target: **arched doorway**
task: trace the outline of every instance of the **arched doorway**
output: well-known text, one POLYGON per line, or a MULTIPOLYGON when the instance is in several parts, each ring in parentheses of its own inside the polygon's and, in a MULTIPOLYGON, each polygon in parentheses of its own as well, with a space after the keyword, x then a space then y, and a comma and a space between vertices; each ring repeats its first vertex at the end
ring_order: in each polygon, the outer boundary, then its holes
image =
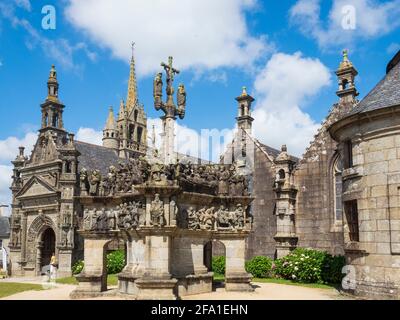
POLYGON ((41 268, 45 266, 50 265, 51 258, 54 253, 55 253, 56 241, 56 237, 54 232, 52 228, 48 228, 43 232, 42 237, 42 244, 43 244, 42 248, 41 257, 41 268))

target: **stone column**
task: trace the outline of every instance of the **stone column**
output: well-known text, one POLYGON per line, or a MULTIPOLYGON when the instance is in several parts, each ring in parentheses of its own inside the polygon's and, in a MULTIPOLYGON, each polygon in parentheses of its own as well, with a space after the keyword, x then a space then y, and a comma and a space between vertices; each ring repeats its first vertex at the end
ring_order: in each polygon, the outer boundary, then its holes
POLYGON ((41 275, 41 271, 42 255, 43 242, 42 241, 38 241, 36 245, 36 275, 40 276, 41 275))
POLYGON ((162 153, 163 159, 165 164, 171 164, 176 163, 176 158, 174 155, 175 132, 175 117, 167 116, 162 118, 163 125, 162 144, 162 153))
POLYGON ((169 226, 170 224, 170 201, 168 195, 167 197, 163 197, 164 208, 164 212, 165 224, 169 226))
POLYGON ((144 254, 145 249, 144 244, 144 240, 139 238, 134 238, 127 242, 127 264, 123 271, 118 275, 119 281, 119 290, 121 294, 136 295, 138 294, 138 290, 135 281, 139 278, 143 276, 145 269, 144 261, 145 263, 144 254))
POLYGON ((244 238, 236 238, 238 239, 220 240, 225 245, 226 251, 226 291, 255 291, 251 285, 251 275, 246 272, 245 267, 245 258, 246 246, 244 238))
POLYGON ((178 280, 172 278, 170 271, 170 267, 171 263, 170 259, 171 255, 170 251, 171 247, 171 234, 167 234, 174 230, 169 230, 168 226, 151 234, 144 235, 144 264, 145 268, 143 277, 135 281, 138 290, 137 297, 138 300, 176 300, 176 296, 174 290, 178 280))
POLYGON ((22 211, 21 216, 21 228, 22 226, 21 235, 21 263, 24 264, 25 264, 26 260, 26 248, 27 230, 27 213, 24 211, 22 211))
POLYGON ((93 237, 84 239, 84 268, 81 274, 76 277, 79 282, 77 289, 71 293, 71 298, 78 298, 86 296, 90 296, 93 297, 97 295, 101 295, 101 293, 107 290, 107 281, 106 258, 105 246, 110 241, 111 237, 108 239, 93 237))

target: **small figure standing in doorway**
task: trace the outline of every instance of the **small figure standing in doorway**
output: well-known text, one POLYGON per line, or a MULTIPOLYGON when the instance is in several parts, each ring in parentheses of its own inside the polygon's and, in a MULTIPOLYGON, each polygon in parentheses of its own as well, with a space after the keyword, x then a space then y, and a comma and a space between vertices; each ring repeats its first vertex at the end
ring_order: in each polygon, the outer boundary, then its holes
POLYGON ((50 281, 55 280, 57 271, 57 260, 55 254, 56 253, 53 253, 50 262, 50 281))

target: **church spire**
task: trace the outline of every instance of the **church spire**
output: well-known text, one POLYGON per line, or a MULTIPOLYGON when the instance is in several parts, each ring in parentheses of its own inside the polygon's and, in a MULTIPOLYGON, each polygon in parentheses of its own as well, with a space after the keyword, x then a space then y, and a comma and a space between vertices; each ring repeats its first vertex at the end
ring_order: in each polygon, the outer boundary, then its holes
POLYGON ((48 93, 47 100, 53 101, 55 102, 59 102, 58 99, 58 91, 59 85, 57 79, 57 73, 54 65, 52 65, 49 76, 48 83, 47 81, 48 89, 48 93))
POLYGON ((128 93, 127 100, 126 104, 128 113, 129 114, 132 110, 138 103, 138 95, 137 84, 135 67, 134 50, 135 43, 133 41, 132 46, 132 55, 130 65, 130 74, 128 86, 128 93))
POLYGON ((116 124, 114 114, 113 108, 110 105, 109 112, 109 113, 105 128, 105 130, 116 130, 116 124))
POLYGON ((348 54, 348 50, 343 50, 342 54, 343 56, 342 60, 336 73, 338 79, 338 83, 339 87, 337 93, 336 93, 340 99, 340 102, 345 103, 349 103, 351 104, 355 102, 358 95, 358 92, 355 85, 355 79, 358 73, 351 61, 349 59, 348 54))
POLYGON ((121 99, 120 104, 119 112, 118 116, 118 120, 122 120, 125 119, 125 108, 123 99, 121 99))

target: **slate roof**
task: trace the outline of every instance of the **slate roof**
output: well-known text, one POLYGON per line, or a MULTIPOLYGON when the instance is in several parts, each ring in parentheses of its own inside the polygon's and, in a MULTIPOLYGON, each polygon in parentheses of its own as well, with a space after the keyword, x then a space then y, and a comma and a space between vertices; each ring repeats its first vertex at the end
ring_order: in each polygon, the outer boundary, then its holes
POLYGON ((116 165, 120 159, 117 152, 115 150, 101 146, 91 144, 79 141, 75 141, 75 145, 77 149, 81 154, 78 159, 79 160, 78 171, 84 168, 88 170, 92 170, 97 169, 104 175, 108 173, 108 170, 111 165, 116 165))
POLYGON ((387 73, 385 76, 365 98, 351 111, 349 115, 364 113, 375 110, 393 106, 400 105, 400 50, 395 56, 389 63, 387 67, 387 73))
POLYGON ((10 225, 9 218, 7 217, 0 217, 0 239, 8 239, 10 234, 10 225))

